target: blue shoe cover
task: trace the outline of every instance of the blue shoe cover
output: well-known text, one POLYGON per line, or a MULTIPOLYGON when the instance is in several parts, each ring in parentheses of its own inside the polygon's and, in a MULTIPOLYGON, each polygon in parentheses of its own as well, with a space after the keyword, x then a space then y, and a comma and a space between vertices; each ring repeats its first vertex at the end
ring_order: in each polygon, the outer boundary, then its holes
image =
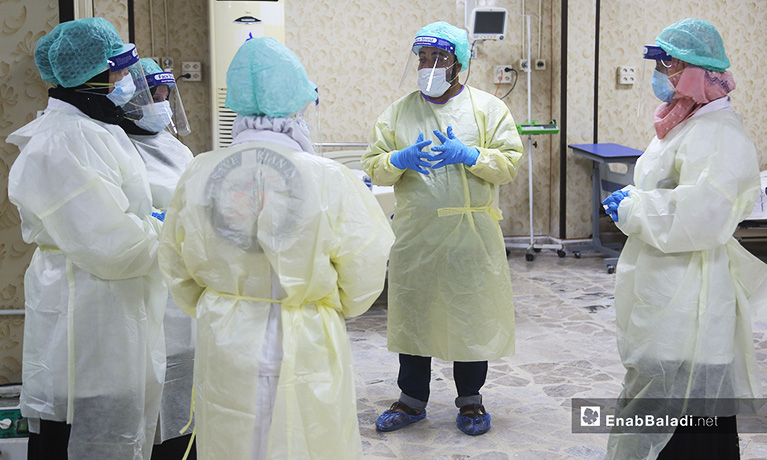
POLYGON ((390 409, 382 413, 375 422, 376 427, 378 431, 387 432, 398 430, 425 418, 426 414, 426 409, 422 410, 420 414, 416 415, 411 415, 401 412, 395 410, 400 403, 399 402, 395 402, 390 409))
POLYGON ((491 418, 482 405, 476 405, 475 412, 477 416, 470 416, 462 415, 459 413, 456 419, 456 425, 465 434, 474 436, 483 434, 487 432, 491 429, 491 418))

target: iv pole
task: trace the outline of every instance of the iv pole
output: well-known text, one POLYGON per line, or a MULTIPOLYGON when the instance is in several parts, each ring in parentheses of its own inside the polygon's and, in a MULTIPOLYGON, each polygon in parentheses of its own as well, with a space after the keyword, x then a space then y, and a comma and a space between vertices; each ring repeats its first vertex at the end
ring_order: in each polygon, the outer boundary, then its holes
MULTIPOLYGON (((529 244, 526 248, 526 261, 534 261, 534 252, 540 252, 541 249, 556 249, 559 257, 564 257, 565 254, 562 243, 540 244, 536 245, 533 218, 533 156, 532 151, 533 145, 532 138, 532 134, 527 134, 527 141, 528 167, 529 211, 529 219, 530 231, 529 244)), ((528 123, 533 123, 532 116, 532 95, 531 78, 532 68, 530 26, 531 15, 524 15, 526 32, 526 58, 527 66, 525 67, 527 87, 528 123)), ((511 247, 526 247, 523 245, 517 245, 510 243, 506 243, 507 249, 511 247)))

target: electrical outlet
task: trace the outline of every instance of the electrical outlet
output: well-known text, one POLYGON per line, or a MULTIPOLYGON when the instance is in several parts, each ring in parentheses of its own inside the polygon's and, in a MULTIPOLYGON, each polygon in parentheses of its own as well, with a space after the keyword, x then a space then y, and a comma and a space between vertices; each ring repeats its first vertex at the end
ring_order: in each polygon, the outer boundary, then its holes
POLYGON ((168 57, 164 57, 160 59, 160 65, 163 69, 163 70, 167 72, 171 72, 173 69, 173 63, 174 65, 172 58, 168 57))
POLYGON ((509 63, 509 65, 498 65, 494 67, 494 83, 512 83, 512 75, 511 71, 512 67, 509 63))
POLYGON ((523 71, 529 71, 528 61, 525 59, 520 59, 518 63, 519 68, 523 71))
POLYGON ((617 69, 617 80, 618 84, 625 85, 632 85, 636 83, 636 67, 626 66, 619 66, 617 69))
POLYGON ((189 74, 190 76, 185 80, 190 81, 202 81, 202 67, 200 62, 182 62, 182 69, 181 74, 184 75, 189 74))
POLYGON ((543 59, 536 59, 534 63, 534 69, 537 70, 545 70, 546 68, 546 61, 543 59))

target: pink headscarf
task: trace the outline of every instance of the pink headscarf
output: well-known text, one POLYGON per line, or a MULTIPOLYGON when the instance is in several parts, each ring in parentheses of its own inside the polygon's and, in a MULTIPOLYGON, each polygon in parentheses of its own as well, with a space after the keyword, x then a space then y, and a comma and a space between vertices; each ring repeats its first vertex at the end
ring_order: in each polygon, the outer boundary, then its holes
POLYGON ((662 103, 656 110, 654 116, 654 124, 658 138, 663 139, 671 129, 683 121, 689 118, 698 110, 707 103, 725 96, 735 88, 735 82, 730 72, 716 72, 692 65, 677 59, 673 58, 668 74, 673 74, 682 70, 680 74, 670 77, 669 80, 675 88, 675 94, 671 103, 662 103))

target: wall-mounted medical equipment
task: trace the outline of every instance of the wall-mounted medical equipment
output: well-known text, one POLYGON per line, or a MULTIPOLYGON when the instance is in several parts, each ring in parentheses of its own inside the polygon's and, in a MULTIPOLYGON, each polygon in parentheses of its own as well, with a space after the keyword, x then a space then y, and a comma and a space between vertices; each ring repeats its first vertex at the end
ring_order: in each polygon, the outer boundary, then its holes
POLYGON ((226 91, 226 73, 233 58, 240 46, 249 38, 272 37, 285 44, 284 0, 209 0, 210 60, 212 111, 212 136, 214 149, 228 146, 232 141, 231 130, 236 114, 225 107, 226 91))
POLYGON ((469 26, 468 24, 469 37, 471 41, 482 40, 503 40, 505 36, 508 12, 505 8, 497 7, 476 7, 471 12, 469 16, 469 26))

